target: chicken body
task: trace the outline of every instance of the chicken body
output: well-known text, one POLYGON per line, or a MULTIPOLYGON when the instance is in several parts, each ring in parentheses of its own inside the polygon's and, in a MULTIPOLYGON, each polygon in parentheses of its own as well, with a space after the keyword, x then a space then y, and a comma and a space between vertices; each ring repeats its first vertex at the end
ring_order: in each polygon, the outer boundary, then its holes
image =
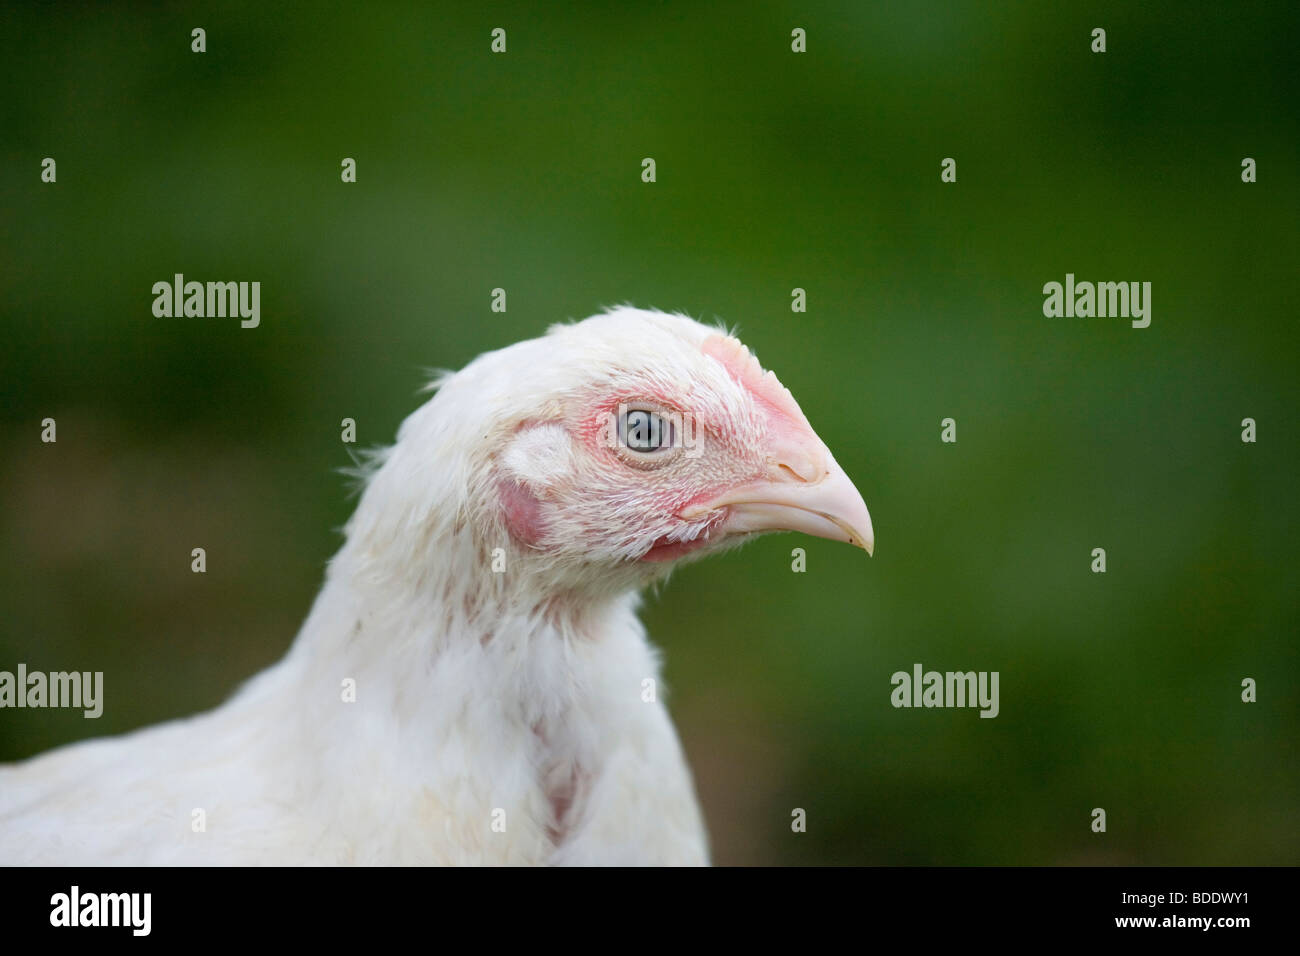
POLYGON ((8 864, 361 864, 704 863, 707 855, 704 830, 678 741, 664 705, 640 700, 641 681, 659 670, 628 597, 578 618, 527 613, 499 620, 497 639, 482 634, 429 660, 426 623, 382 633, 383 656, 372 657, 381 619, 358 625, 351 594, 328 587, 312 611, 301 640, 286 659, 248 684, 229 703, 209 713, 117 737, 67 746, 0 773, 0 861, 8 864), (343 681, 356 680, 356 702, 344 703, 343 681))
POLYGON ((212 712, 117 737, 74 744, 0 770, 0 864, 707 864, 707 840, 688 767, 663 701, 658 659, 635 613, 639 591, 680 560, 710 553, 767 530, 802 530, 872 547, 867 509, 788 395, 735 340, 682 316, 623 308, 481 357, 439 383, 437 394, 404 422, 396 444, 378 456, 324 585, 288 655, 212 712), (645 421, 678 412, 677 449, 628 437, 645 421))

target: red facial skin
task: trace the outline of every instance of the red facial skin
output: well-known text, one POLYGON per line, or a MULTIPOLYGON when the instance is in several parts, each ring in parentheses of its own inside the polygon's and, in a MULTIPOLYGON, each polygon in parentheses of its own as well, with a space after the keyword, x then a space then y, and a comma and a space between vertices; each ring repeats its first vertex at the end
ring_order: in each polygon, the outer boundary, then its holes
MULTIPOLYGON (((720 363, 731 377, 748 392, 766 420, 768 436, 800 442, 813 433, 810 425, 791 395, 774 376, 764 371, 756 359, 735 339, 719 334, 708 338, 701 346, 703 352, 720 363)), ((585 420, 579 432, 581 440, 593 447, 604 442, 606 423, 611 415, 615 415, 620 404, 649 399, 671 409, 677 406, 666 396, 642 393, 636 396, 619 396, 600 402, 592 415, 585 420)), ((689 541, 673 541, 666 536, 658 538, 641 560, 649 562, 674 561, 708 544, 715 539, 713 531, 726 520, 727 511, 722 509, 706 532, 689 541)), ((666 499, 663 508, 676 513, 692 505, 717 498, 726 489, 719 487, 699 492, 686 501, 666 499)), ((725 443, 727 424, 697 421, 697 428, 719 436, 725 443)), ((604 447, 612 464, 621 464, 617 454, 604 447)))
MULTIPOLYGON (((703 342, 702 351, 722 364, 732 378, 749 392, 757 406, 766 413, 769 434, 801 438, 812 433, 811 426, 793 398, 774 376, 764 372, 756 359, 735 340, 725 335, 715 335, 703 342)), ((672 542, 665 537, 658 539, 642 560, 652 562, 675 560, 709 543, 712 536, 710 532, 725 521, 727 511, 723 509, 709 530, 692 541, 672 542)), ((724 489, 713 489, 679 505, 679 510, 699 502, 714 498, 724 489)))
MULTIPOLYGON (((720 363, 732 378, 748 392, 766 420, 768 435, 798 439, 813 433, 797 404, 775 377, 763 371, 756 359, 735 340, 723 335, 715 335, 701 345, 703 352, 720 363)), ((649 402, 680 413, 678 402, 681 398, 657 394, 653 388, 641 388, 634 394, 592 396, 591 411, 577 423, 574 436, 594 454, 616 468, 632 468, 609 444, 607 427, 621 406, 649 402)), ((545 535, 545 521, 540 504, 530 491, 511 481, 499 488, 509 529, 518 540, 537 546, 545 535)), ((640 560, 653 563, 674 561, 717 540, 719 526, 725 522, 728 511, 721 508, 705 531, 691 541, 675 541, 666 536, 658 538, 640 560)), ((717 498, 725 491, 725 486, 699 490, 684 500, 667 493, 663 495, 662 510, 677 515, 685 508, 717 498)), ((709 423, 696 419, 698 431, 712 434, 726 444, 728 423, 709 423)))

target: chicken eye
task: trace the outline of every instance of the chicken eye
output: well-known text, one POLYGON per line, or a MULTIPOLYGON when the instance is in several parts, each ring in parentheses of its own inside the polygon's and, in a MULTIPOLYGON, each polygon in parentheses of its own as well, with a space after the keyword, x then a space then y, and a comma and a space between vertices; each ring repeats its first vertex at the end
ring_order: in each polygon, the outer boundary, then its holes
POLYGON ((631 409, 623 412, 619 424, 621 444, 629 450, 639 454, 650 455, 673 447, 676 439, 674 424, 666 417, 646 409, 631 409))

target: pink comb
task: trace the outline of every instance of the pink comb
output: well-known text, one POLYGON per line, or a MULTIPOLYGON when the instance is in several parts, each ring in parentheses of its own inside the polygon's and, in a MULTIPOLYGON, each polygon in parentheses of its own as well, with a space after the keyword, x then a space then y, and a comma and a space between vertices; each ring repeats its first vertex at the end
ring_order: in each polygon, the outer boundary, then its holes
POLYGON ((715 334, 706 339, 701 348, 705 354, 719 361, 736 381, 746 387, 760 403, 796 424, 811 430, 810 425, 789 390, 779 381, 774 372, 764 370, 754 355, 736 338, 720 334, 715 334))

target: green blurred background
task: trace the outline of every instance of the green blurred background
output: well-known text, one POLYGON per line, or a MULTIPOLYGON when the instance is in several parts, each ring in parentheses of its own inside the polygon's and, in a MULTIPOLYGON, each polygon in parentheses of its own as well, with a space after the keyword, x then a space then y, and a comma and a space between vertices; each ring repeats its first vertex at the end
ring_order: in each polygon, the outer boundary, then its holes
POLYGON ((728 321, 789 388, 864 494, 876 521, 877 557, 818 540, 779 536, 684 570, 646 604, 720 863, 1228 864, 1300 862, 1297 661, 1297 107, 1295 4, 956 3, 631 5, 270 5, 252 2, 205 6, 7 5, 2 13, 0 123, 0 668, 105 670, 106 713, 95 723, 68 712, 0 711, 0 760, 213 707, 290 645, 350 511, 339 420, 355 417, 362 446, 390 442, 431 367, 458 367, 477 355, 622 301, 728 321), (1001 714, 891 708, 889 676, 913 665, 1001 672, 1001 714), (232 319, 155 319, 150 286, 179 272, 198 280, 261 280, 262 327, 245 331, 232 319), (1153 323, 1043 317, 1041 286, 1069 272, 1081 279, 1152 281, 1153 323), (507 29, 508 54, 489 53, 489 31, 507 29), (58 444, 39 442, 44 416, 58 419, 58 444), (1091 548, 1107 549, 1108 574, 1090 573, 1091 548), (207 548, 208 574, 189 572, 194 546, 207 548), (341 158, 357 159, 358 183, 340 183, 341 158), (510 311, 491 314, 488 294, 505 287, 510 311), (1243 677, 1259 681, 1259 703, 1240 702, 1243 677), (958 443, 941 444, 939 421, 956 418, 958 443), (1108 810, 1108 833, 1091 833, 1091 808, 1108 810), (957 159, 958 183, 940 183, 942 158, 957 159), (57 184, 39 182, 44 156, 57 159, 57 184), (207 53, 190 52, 191 28, 207 29, 207 53), (807 289, 808 313, 790 312, 792 288, 807 289), (807 573, 790 572, 794 546, 808 549, 807 573), (790 52, 792 28, 807 30, 808 53, 790 52), (1245 416, 1258 420, 1258 443, 1239 440, 1245 416), (1107 29, 1108 53, 1089 51, 1095 26, 1107 29), (790 832, 793 807, 807 810, 807 833, 790 832), (1258 183, 1239 178, 1245 156, 1258 161, 1258 183), (640 182, 645 156, 656 158, 658 182, 640 182))

